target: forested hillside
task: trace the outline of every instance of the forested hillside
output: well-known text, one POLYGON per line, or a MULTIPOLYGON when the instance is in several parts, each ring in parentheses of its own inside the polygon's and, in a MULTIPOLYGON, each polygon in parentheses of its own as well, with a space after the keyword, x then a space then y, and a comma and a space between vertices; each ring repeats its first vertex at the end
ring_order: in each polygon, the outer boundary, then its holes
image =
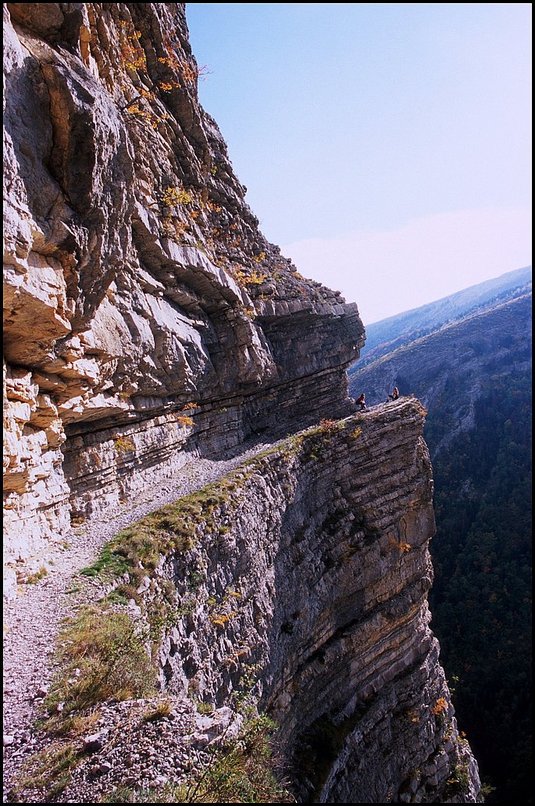
MULTIPOLYGON (((531 372, 526 368, 487 381, 476 405, 474 428, 459 434, 445 450, 439 451, 434 460, 436 535, 431 545, 436 577, 430 596, 433 626, 441 644, 443 665, 455 691, 454 699, 460 726, 466 731, 480 765, 482 776, 497 788, 488 800, 492 802, 530 802, 531 784, 531 550, 531 372)), ((432 445, 434 420, 439 412, 430 413, 427 439, 432 445)))
POLYGON ((396 384, 402 394, 416 394, 428 408, 425 436, 433 460, 437 533, 431 544, 436 579, 430 594, 433 628, 440 642, 442 662, 455 693, 454 701, 460 726, 467 734, 479 763, 483 780, 495 788, 488 796, 488 802, 531 802, 531 368, 531 294, 523 294, 416 340, 351 373, 351 391, 355 396, 364 390, 370 404, 383 404, 387 393, 396 384))

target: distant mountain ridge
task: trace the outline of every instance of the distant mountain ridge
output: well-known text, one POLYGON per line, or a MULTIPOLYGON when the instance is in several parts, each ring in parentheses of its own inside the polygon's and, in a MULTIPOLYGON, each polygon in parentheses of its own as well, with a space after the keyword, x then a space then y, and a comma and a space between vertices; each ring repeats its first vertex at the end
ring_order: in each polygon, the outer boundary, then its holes
POLYGON ((531 289, 532 285, 532 266, 526 266, 472 286, 415 309, 407 311, 366 326, 366 344, 361 350, 360 358, 349 371, 350 377, 357 366, 361 368, 383 355, 391 352, 396 348, 434 331, 440 327, 476 312, 485 310, 531 289))

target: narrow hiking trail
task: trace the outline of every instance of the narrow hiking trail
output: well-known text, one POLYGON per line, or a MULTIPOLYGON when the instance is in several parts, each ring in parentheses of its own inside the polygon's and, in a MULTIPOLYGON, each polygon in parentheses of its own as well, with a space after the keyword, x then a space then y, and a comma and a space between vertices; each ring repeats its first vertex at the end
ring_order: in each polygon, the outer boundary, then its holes
POLYGON ((223 476, 274 443, 270 442, 256 443, 247 450, 229 458, 220 460, 194 459, 175 475, 147 490, 142 500, 108 510, 104 518, 92 520, 88 524, 73 530, 63 547, 58 544, 49 554, 50 571, 38 583, 21 585, 15 598, 4 606, 4 679, 3 745, 4 749, 4 803, 7 789, 6 782, 11 780, 28 754, 40 748, 42 739, 35 733, 33 726, 54 671, 54 647, 61 621, 75 614, 79 605, 93 601, 100 595, 102 589, 100 581, 80 575, 80 570, 95 560, 102 546, 124 528, 150 513, 200 489, 223 476))

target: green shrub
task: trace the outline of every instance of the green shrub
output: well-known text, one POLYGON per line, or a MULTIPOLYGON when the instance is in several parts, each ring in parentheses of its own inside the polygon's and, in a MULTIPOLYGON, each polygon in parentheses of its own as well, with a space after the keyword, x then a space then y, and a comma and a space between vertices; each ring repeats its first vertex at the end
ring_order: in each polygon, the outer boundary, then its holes
POLYGON ((135 450, 135 444, 132 438, 128 436, 120 436, 115 438, 114 439, 114 446, 117 453, 121 455, 121 454, 133 451, 135 450))
POLYGON ((467 764, 463 762, 459 762, 453 769, 450 777, 447 781, 444 794, 448 798, 456 796, 467 792, 470 782, 470 778, 467 764))

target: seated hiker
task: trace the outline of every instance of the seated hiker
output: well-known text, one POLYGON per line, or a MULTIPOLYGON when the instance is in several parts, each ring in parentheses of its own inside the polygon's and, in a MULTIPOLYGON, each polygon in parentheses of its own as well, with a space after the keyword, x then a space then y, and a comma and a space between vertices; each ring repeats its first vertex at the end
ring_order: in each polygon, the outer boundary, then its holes
POLYGON ((388 400, 395 400, 399 398, 399 391, 396 385, 393 389, 392 393, 388 395, 388 400))
POLYGON ((362 411, 366 410, 365 394, 363 392, 355 401, 356 404, 360 406, 360 411, 362 411))

